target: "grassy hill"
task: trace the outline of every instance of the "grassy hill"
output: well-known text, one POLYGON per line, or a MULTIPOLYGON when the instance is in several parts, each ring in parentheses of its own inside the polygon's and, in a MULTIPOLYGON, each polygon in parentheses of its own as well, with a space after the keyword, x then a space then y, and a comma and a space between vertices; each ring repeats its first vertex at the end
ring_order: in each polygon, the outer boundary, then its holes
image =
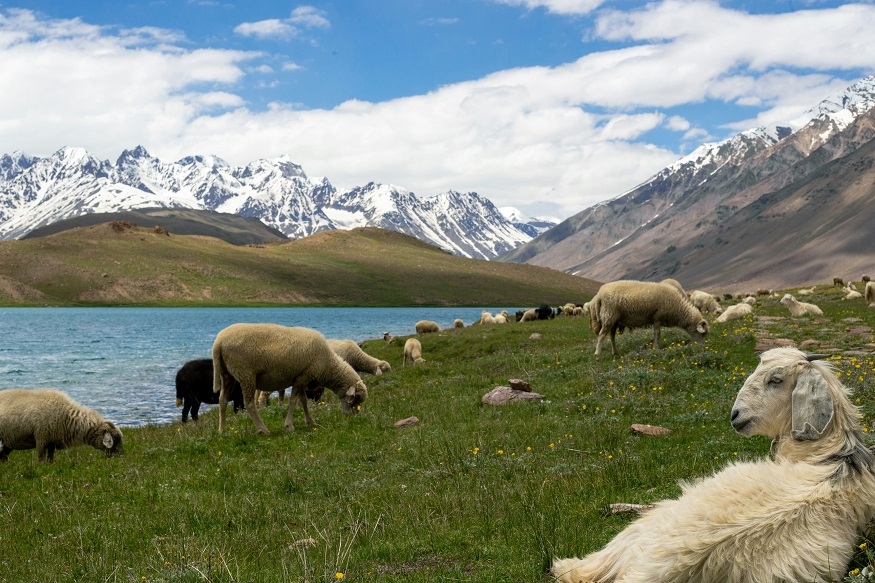
MULTIPOLYGON (((770 445, 764 437, 743 439, 728 424, 733 397, 759 361, 756 351, 784 342, 817 341, 810 349, 830 354, 842 381, 853 391, 868 432, 875 420, 875 360, 872 355, 874 313, 862 300, 842 302, 840 291, 826 288, 807 299, 823 308, 824 318, 791 318, 775 298, 762 300, 753 317, 714 326, 706 343, 694 344, 678 329, 665 329, 659 352, 647 346, 650 330, 630 331, 618 337, 621 357, 593 359, 595 338, 584 320, 562 317, 550 321, 466 328, 421 336, 426 364, 401 367, 403 338, 388 346, 382 340, 365 342, 364 350, 391 363, 392 371, 379 377, 365 376, 370 396, 357 416, 344 417, 333 394, 311 411, 319 427, 307 429, 298 409, 291 434, 282 429, 286 408, 272 405, 261 410, 271 436, 259 436, 247 414, 231 415, 228 433, 218 434, 216 410, 201 415, 201 422, 125 429, 123 457, 110 459, 88 446, 57 452, 54 465, 37 464, 34 451, 14 452, 0 468, 0 581, 177 583, 246 581, 359 582, 507 581, 549 583, 544 571, 552 557, 584 554, 598 549, 635 517, 610 514, 608 505, 619 502, 644 504, 681 494, 677 481, 707 476, 731 462, 767 457, 770 445), (511 378, 527 379, 544 400, 496 407, 482 405, 481 396, 511 378), (653 437, 631 433, 634 422, 670 428, 669 435, 653 437), (394 421, 416 415, 421 424, 396 430, 394 421)), ((871 543, 859 552, 852 569, 872 562, 871 543)))
POLYGON ((240 247, 212 237, 173 235, 119 221, 69 230, 52 236, 13 241, 0 241, 0 305, 344 305, 367 306, 440 305, 532 305, 583 300, 598 291, 596 282, 540 267, 459 258, 401 233, 373 228, 322 232, 300 240, 240 247))

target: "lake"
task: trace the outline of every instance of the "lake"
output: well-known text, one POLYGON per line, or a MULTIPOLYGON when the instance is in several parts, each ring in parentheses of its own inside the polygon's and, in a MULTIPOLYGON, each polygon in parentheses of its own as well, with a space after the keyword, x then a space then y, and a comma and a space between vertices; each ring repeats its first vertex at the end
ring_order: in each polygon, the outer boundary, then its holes
POLYGON ((416 321, 423 319, 433 320, 443 328, 452 327, 453 319, 460 318, 468 325, 479 320, 482 309, 494 312, 506 309, 511 313, 517 308, 124 308, 0 308, 0 388, 54 388, 65 392, 80 403, 97 410, 106 418, 121 426, 170 423, 180 419, 181 410, 175 407, 175 373, 187 360, 210 357, 213 340, 218 332, 229 325, 240 322, 269 322, 289 326, 302 326, 316 329, 328 338, 351 339, 357 341, 380 338, 387 331, 394 335, 412 335, 416 321))

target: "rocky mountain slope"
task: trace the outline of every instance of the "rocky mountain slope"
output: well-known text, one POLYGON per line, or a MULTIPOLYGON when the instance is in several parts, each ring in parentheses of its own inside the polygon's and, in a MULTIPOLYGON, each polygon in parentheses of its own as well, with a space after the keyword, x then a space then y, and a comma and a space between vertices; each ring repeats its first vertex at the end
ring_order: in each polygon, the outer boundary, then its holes
POLYGON ((30 157, 19 152, 0 156, 0 238, 14 239, 45 225, 84 214, 116 212, 155 207, 203 209, 256 218, 294 239, 325 230, 369 226, 382 227, 409 234, 460 256, 491 259, 524 243, 554 223, 514 224, 487 199, 475 193, 449 192, 425 199, 396 186, 372 183, 344 191, 337 191, 326 178, 312 178, 286 157, 252 162, 244 167, 232 167, 216 156, 193 156, 169 163, 153 157, 142 147, 124 151, 114 163, 96 158, 82 148, 65 147, 46 158, 30 157))
POLYGON ((860 221, 869 214, 875 195, 870 157, 875 130, 875 78, 869 77, 814 107, 805 118, 786 125, 746 131, 720 143, 703 146, 625 194, 585 210, 506 255, 500 260, 532 262, 603 281, 624 278, 647 279, 677 278, 688 287, 784 287, 830 279, 833 273, 858 280, 863 271, 871 271, 875 243, 858 236, 860 221))

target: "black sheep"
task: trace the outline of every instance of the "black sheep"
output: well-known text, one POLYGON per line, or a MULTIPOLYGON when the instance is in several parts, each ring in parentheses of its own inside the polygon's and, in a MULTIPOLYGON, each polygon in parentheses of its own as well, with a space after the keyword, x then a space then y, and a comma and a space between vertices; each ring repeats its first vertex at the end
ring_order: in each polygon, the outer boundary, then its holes
MULTIPOLYGON (((213 391, 213 359, 197 359, 185 363, 178 371, 176 377, 176 407, 182 406, 182 424, 187 422, 189 410, 194 421, 198 421, 198 413, 201 403, 217 404, 219 400, 219 394, 213 391)), ((240 385, 235 379, 230 398, 233 402, 235 412, 245 407, 242 390, 240 385)))
POLYGON ((542 304, 539 308, 536 309, 538 320, 543 320, 552 319, 554 316, 553 311, 550 306, 546 304, 542 304))

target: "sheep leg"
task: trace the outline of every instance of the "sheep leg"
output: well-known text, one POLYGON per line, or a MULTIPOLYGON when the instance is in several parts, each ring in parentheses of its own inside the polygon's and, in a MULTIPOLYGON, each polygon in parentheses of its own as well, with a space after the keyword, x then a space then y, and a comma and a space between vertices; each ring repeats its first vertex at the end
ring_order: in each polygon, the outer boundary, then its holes
MULTIPOLYGON (((198 414, 199 410, 200 402, 199 400, 195 400, 190 406, 191 416, 193 421, 198 421, 198 414)), ((185 408, 183 412, 183 416, 185 419, 186 410, 185 412, 185 408)))
POLYGON ((603 327, 599 332, 598 336, 596 349, 595 354, 595 358, 599 358, 601 354, 602 347, 604 340, 607 335, 607 330, 603 327))
POLYGON ((0 449, 0 463, 7 462, 12 449, 1 442, 2 446, 0 449))
POLYGON ((270 432, 265 425, 258 412, 255 402, 255 389, 248 390, 241 380, 241 385, 243 385, 244 401, 245 399, 244 405, 246 410, 249 414, 259 433, 265 435, 269 435, 270 432))
POLYGON ((612 353, 614 356, 618 356, 619 352, 617 348, 615 339, 617 330, 617 326, 613 326, 610 330, 610 337, 612 349, 612 353))
POLYGON ((37 443, 38 455, 38 461, 52 463, 54 455, 55 449, 55 445, 48 443, 37 443))
POLYGON ((653 343, 653 349, 658 350, 659 348, 660 325, 654 322, 653 330, 654 334, 653 343))

